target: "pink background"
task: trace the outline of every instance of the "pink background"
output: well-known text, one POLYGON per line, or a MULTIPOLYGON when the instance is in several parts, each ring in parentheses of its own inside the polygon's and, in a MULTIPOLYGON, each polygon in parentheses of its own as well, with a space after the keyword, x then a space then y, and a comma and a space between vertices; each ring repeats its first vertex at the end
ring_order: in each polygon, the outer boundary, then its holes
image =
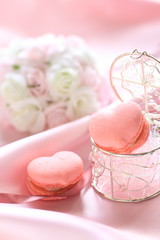
POLYGON ((1 0, 0 19, 1 27, 8 28, 17 32, 20 33, 34 36, 50 32, 53 32, 57 34, 69 34, 73 33, 81 35, 84 37, 88 37, 92 34, 98 35, 105 31, 106 32, 111 33, 123 27, 124 28, 128 27, 148 21, 160 19, 160 6, 158 1, 153 2, 141 0, 80 0, 22 0, 1 0))

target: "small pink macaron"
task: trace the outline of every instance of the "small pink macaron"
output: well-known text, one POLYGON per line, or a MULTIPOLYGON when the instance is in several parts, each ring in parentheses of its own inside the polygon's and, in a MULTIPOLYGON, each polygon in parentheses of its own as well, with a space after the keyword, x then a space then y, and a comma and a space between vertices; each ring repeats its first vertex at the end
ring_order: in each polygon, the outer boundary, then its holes
POLYGON ((27 168, 27 181, 26 183, 29 191, 34 195, 55 196, 58 194, 60 194, 65 192, 71 188, 81 179, 83 172, 83 162, 81 158, 76 154, 70 151, 62 151, 54 154, 53 156, 49 157, 42 157, 32 160, 29 164, 27 168))

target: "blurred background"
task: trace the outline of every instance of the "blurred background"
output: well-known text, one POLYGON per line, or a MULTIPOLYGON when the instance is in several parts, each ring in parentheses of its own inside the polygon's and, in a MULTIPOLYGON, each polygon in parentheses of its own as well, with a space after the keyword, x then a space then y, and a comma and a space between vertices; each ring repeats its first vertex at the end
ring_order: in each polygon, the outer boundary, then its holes
POLYGON ((98 54, 99 62, 103 69, 107 71, 107 67, 111 63, 115 56, 126 51, 131 51, 137 48, 142 51, 145 50, 158 55, 160 46, 160 0, 154 0, 151 1, 147 0, 4 0, 0 0, 0 46, 7 45, 10 40, 18 36, 38 36, 46 33, 63 34, 76 34, 84 38, 95 50, 98 54))
MULTIPOLYGON (((71 34, 75 34, 85 39, 89 45, 96 53, 98 65, 108 84, 108 91, 105 96, 112 95, 116 100, 116 97, 109 83, 109 69, 114 59, 119 55, 125 52, 131 52, 135 49, 142 51, 146 51, 151 54, 160 59, 160 0, 4 0, 0 0, 0 47, 7 46, 9 42, 17 38, 26 37, 33 37, 42 35, 48 33, 68 35, 71 34)), ((15 133, 13 132, 8 135, 14 137, 15 133)))

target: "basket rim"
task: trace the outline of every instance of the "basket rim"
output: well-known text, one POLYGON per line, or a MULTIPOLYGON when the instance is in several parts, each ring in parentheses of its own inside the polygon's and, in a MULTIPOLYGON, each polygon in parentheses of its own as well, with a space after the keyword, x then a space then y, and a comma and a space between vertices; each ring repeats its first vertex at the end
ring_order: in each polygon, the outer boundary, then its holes
POLYGON ((156 151, 160 149, 160 146, 149 151, 137 153, 127 154, 123 154, 110 152, 105 150, 101 148, 95 143, 93 138, 91 137, 90 137, 92 144, 99 150, 105 154, 108 155, 120 157, 131 157, 142 156, 150 154, 152 154, 156 151))

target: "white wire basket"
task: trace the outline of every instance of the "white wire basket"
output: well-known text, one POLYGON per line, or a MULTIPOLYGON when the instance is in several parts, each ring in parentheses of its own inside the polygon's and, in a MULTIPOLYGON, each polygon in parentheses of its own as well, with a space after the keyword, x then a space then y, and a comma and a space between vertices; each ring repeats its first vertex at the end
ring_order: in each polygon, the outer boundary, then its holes
POLYGON ((90 155, 90 158, 93 163, 92 172, 92 185, 102 196, 115 201, 132 202, 136 202, 152 198, 160 193, 160 62, 155 58, 147 53, 146 51, 142 53, 135 50, 131 53, 126 53, 121 55, 115 59, 111 66, 110 75, 111 84, 116 94, 121 101, 124 101, 132 99, 139 103, 146 118, 150 125, 150 132, 149 137, 146 143, 136 151, 131 154, 117 154, 105 151, 97 146, 93 139, 91 139, 92 143, 92 151, 90 155))
POLYGON ((150 135, 147 142, 136 152, 132 154, 117 154, 108 152, 103 150, 96 145, 92 138, 92 151, 89 158, 93 161, 92 173, 92 185, 100 194, 109 199, 116 201, 132 202, 136 202, 148 199, 154 197, 160 193, 160 140, 156 133, 157 133, 157 129, 155 126, 151 126, 150 135))

